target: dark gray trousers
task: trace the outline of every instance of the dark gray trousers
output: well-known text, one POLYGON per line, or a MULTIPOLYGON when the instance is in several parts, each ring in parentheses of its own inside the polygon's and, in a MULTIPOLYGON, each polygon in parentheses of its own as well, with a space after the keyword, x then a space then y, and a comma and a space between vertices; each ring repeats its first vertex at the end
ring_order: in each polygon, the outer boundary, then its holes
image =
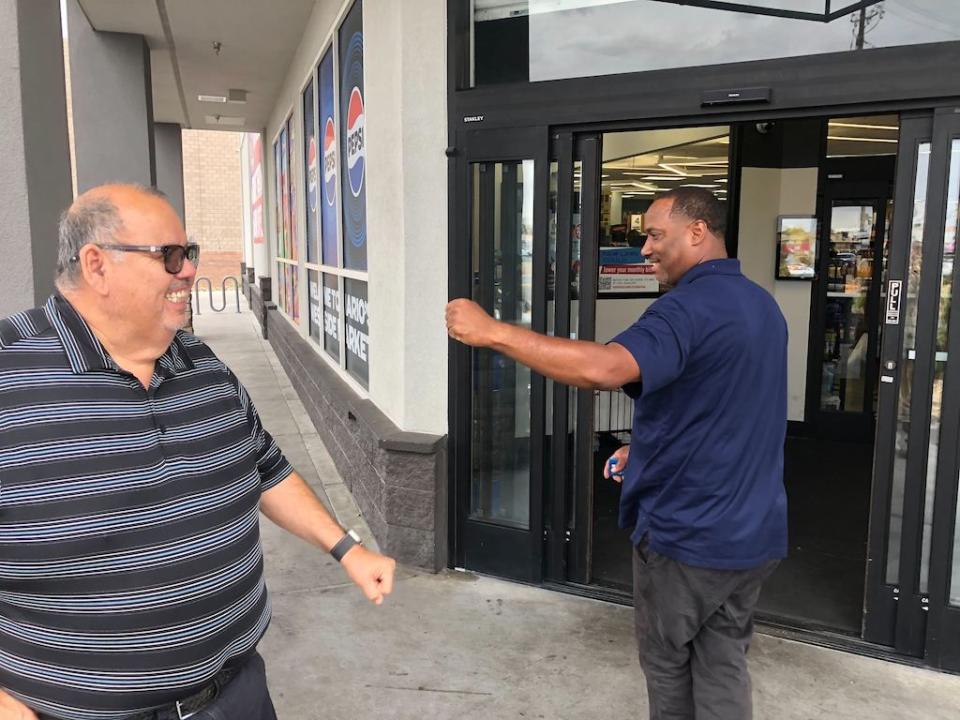
POLYGON ((763 582, 777 566, 778 560, 751 570, 714 570, 689 566, 651 551, 646 540, 633 549, 635 624, 640 660, 647 682, 651 720, 752 720, 751 685, 746 658, 753 631, 753 615, 763 582))
POLYGON ((258 653, 254 653, 250 659, 244 664, 243 668, 208 706, 191 716, 191 720, 278 720, 267 687, 264 661, 258 653))

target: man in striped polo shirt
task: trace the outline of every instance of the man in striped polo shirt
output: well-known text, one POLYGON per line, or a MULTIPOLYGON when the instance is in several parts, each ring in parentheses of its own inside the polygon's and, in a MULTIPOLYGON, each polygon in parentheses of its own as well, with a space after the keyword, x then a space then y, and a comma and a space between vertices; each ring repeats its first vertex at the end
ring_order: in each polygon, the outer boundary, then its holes
POLYGON ((378 605, 392 589, 395 561, 363 548, 331 518, 309 486, 292 468, 262 424, 249 397, 233 373, 198 339, 181 331, 198 258, 198 247, 188 244, 176 213, 159 192, 137 186, 115 185, 93 189, 79 197, 61 219, 57 291, 43 306, 0 321, 0 718, 61 718, 65 720, 275 719, 257 646, 270 620, 270 605, 263 577, 258 510, 286 530, 334 554, 369 599, 378 605))

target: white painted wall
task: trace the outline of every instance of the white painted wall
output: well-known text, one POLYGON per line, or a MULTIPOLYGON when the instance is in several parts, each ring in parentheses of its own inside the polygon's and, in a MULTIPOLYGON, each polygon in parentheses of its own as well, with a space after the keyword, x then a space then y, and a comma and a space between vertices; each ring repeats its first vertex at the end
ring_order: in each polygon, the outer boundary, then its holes
MULTIPOLYGON (((370 357, 369 397, 400 429, 438 434, 447 433, 447 343, 443 314, 447 296, 447 267, 446 52, 446 3, 442 0, 363 0, 364 34, 366 175, 370 357)), ((298 130, 293 176, 297 185, 299 234, 304 233, 304 192, 302 176, 302 121, 301 90, 334 36, 335 30, 352 6, 352 1, 318 0, 272 111, 264 137, 267 229, 271 255, 270 270, 276 287, 274 182, 272 143, 292 109, 298 130)), ((307 270, 301 265, 300 288, 301 336, 308 337, 307 270)), ((344 371, 340 374, 361 395, 365 394, 344 371)))
POLYGON ((741 197, 739 239, 739 255, 744 274, 769 291, 777 301, 787 321, 789 330, 788 357, 788 420, 802 421, 804 417, 811 297, 812 283, 775 280, 777 215, 812 215, 816 213, 817 168, 783 169, 743 168, 741 174, 741 197))

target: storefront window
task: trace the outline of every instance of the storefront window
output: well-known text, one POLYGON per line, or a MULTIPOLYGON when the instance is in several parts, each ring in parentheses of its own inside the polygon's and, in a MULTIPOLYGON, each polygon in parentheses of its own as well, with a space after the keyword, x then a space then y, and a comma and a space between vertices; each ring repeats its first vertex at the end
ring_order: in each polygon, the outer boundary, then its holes
POLYGON ((335 37, 308 78, 303 79, 300 101, 301 114, 296 120, 292 114, 278 132, 274 145, 277 274, 275 296, 281 310, 296 324, 300 319, 298 281, 306 283, 308 336, 329 358, 363 388, 369 387, 369 308, 368 304, 365 143, 362 4, 357 0, 345 17, 335 37), (299 254, 298 218, 303 227, 306 261, 301 264, 299 254), (303 203, 302 215, 298 205, 298 197, 303 203), (295 130, 302 131, 302 143, 295 130))
POLYGON ((952 0, 879 0, 863 7, 851 0, 734 0, 726 10, 698 0, 529 0, 514 2, 503 0, 473 0, 471 85, 549 80, 682 67, 692 67, 866 49, 960 40, 960 4, 952 0))

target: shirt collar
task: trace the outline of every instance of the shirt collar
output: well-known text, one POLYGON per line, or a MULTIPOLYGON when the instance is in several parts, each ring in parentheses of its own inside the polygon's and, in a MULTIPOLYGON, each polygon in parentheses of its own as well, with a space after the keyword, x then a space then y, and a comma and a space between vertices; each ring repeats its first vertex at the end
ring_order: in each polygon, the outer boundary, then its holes
MULTIPOLYGON (((119 368, 96 337, 89 325, 66 298, 58 290, 47 300, 44 309, 49 321, 58 335, 71 368, 75 374, 101 370, 118 370, 119 368)), ((159 367, 163 369, 166 375, 171 376, 194 368, 178 333, 162 356, 157 361, 159 367)))
POLYGON ((677 284, 677 286, 685 285, 708 275, 726 275, 730 276, 741 275, 741 271, 740 260, 733 258, 724 258, 706 261, 698 264, 688 270, 683 276, 677 284))

